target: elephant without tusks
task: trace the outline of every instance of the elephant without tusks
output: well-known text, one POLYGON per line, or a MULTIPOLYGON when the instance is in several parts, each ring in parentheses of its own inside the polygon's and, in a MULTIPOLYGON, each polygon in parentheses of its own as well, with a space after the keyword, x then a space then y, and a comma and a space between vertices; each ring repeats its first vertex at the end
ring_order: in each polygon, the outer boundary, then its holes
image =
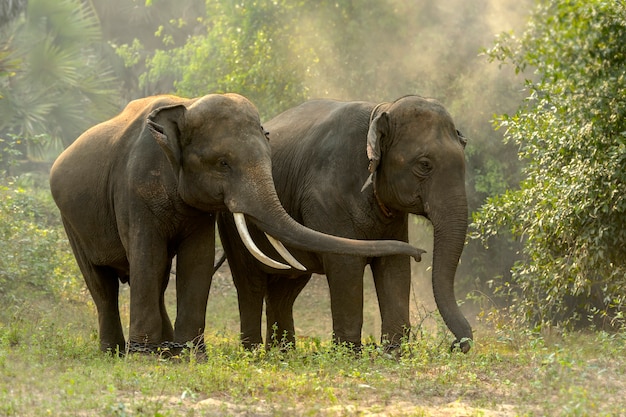
MULTIPOLYGON (((74 254, 97 308, 101 350, 124 352, 126 347, 118 305, 119 281, 130 283, 130 316, 129 349, 138 351, 153 350, 166 345, 176 351, 191 341, 201 351, 204 345, 205 316, 214 260, 215 216, 217 211, 228 210, 234 214, 239 230, 246 236, 244 215, 269 235, 284 258, 297 268, 303 268, 274 238, 294 248, 365 255, 402 254, 419 258, 421 251, 403 242, 362 242, 329 236, 306 228, 294 221, 281 206, 276 194, 271 173, 270 148, 256 109, 245 97, 234 94, 217 94, 191 99, 163 95, 134 100, 117 116, 88 130, 59 156, 52 168, 50 182, 52 194, 59 209, 74 254), (176 270, 177 315, 174 329, 166 311, 164 297, 173 256, 177 255, 176 270)), ((266 257, 246 240, 254 255, 273 267, 290 268, 266 257)))
MULTIPOLYGON (((468 213, 465 189, 464 137, 457 131, 449 113, 436 101, 415 96, 407 96, 390 103, 344 102, 329 100, 310 101, 286 111, 265 124, 270 136, 275 186, 282 204, 295 220, 315 230, 355 239, 394 239, 408 241, 408 213, 425 216, 433 223, 434 243, 432 282, 436 304, 446 324, 456 338, 453 345, 467 353, 473 336, 471 327, 457 305, 454 292, 455 275, 467 232, 468 213)), ((314 273, 327 274, 330 291, 334 340, 360 346, 363 320, 363 273, 367 263, 371 266, 381 313, 383 338, 395 347, 409 330, 409 301, 411 274, 409 258, 401 256, 369 257, 292 251, 307 268, 306 272, 280 271, 258 264, 240 249, 241 244, 233 233, 232 218, 219 214, 218 224, 239 297, 242 339, 247 348, 262 343, 260 323, 264 296, 266 302, 267 330, 266 343, 273 336, 294 343, 293 302, 314 273)), ((251 228, 254 240, 270 254, 271 248, 260 243, 264 238, 251 228)))

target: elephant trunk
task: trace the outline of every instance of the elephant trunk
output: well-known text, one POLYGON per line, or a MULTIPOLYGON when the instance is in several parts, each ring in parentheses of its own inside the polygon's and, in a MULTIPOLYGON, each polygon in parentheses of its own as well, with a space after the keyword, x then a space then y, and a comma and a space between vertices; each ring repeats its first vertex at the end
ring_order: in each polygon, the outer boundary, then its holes
POLYGON ((408 255, 413 257, 416 261, 420 261, 423 250, 415 248, 407 243, 398 241, 362 241, 332 236, 312 230, 295 221, 285 210, 281 204, 275 190, 271 175, 267 175, 265 181, 260 180, 261 176, 257 175, 254 182, 238 196, 248 196, 244 200, 225 199, 229 210, 234 213, 243 213, 259 227, 262 231, 279 240, 284 244, 300 250, 370 257, 393 255, 408 255))
MULTIPOLYGON (((460 257, 464 246, 468 225, 466 201, 464 193, 463 198, 451 200, 459 203, 453 206, 447 205, 445 216, 435 216, 431 219, 434 229, 434 239, 433 260, 432 281, 434 296, 439 312, 450 331, 455 335, 456 339, 451 349, 459 348, 465 353, 470 350, 470 342, 473 338, 473 333, 471 327, 458 306, 455 298, 454 289, 455 276, 460 257)), ((434 210, 433 213, 439 213, 439 210, 434 210)))
POLYGON ((254 223, 263 231, 269 235, 279 240, 286 245, 294 248, 307 251, 371 257, 394 255, 408 255, 413 257, 416 261, 420 261, 423 251, 401 241, 377 240, 372 241, 354 240, 324 234, 305 227, 291 218, 279 203, 277 206, 264 212, 249 215, 254 223))

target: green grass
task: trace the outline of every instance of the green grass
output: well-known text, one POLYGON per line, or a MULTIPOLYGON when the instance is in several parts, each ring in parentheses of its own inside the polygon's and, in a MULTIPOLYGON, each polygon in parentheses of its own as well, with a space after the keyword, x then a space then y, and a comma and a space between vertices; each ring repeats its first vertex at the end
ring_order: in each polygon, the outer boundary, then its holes
MULTIPOLYGON (((55 415, 110 416, 298 415, 363 415, 379 413, 398 416, 464 415, 475 416, 505 415, 536 416, 625 416, 626 361, 623 352, 626 334, 580 333, 541 335, 505 327, 496 330, 479 323, 474 348, 466 355, 446 351, 451 336, 440 324, 431 329, 415 329, 420 337, 404 345, 402 358, 392 358, 370 344, 360 357, 345 349, 332 347, 325 334, 299 338, 296 351, 284 353, 273 351, 245 352, 238 345, 235 322, 221 321, 207 329, 207 361, 202 363, 191 359, 164 360, 156 356, 133 355, 122 358, 112 358, 98 352, 95 315, 90 303, 52 303, 41 300, 12 307, 10 315, 5 312, 0 332, 0 415, 31 416, 55 415)), ((234 309, 232 294, 223 294, 212 301, 215 308, 232 313, 234 309)))
MULTIPOLYGON (((330 312, 325 279, 315 276, 296 303, 297 350, 244 352, 239 346, 236 294, 226 268, 219 271, 214 280, 207 313, 207 360, 201 363, 186 357, 169 361, 156 356, 133 355, 116 359, 99 352, 95 310, 64 239, 57 216, 46 192, 30 193, 15 184, 0 187, 0 251, 0 416, 235 416, 264 415, 341 416, 345 415, 442 416, 626 416, 626 361, 624 353, 626 333, 536 333, 515 327, 495 310, 474 320, 476 342, 469 354, 449 353, 448 347, 452 337, 433 310, 428 281, 428 262, 415 266, 413 318, 413 338, 403 345, 401 358, 390 357, 370 343, 358 357, 350 351, 330 344, 330 312)), ((366 281, 364 340, 376 340, 381 326, 370 276, 366 281)), ((122 288, 121 307, 124 323, 128 324, 128 286, 122 288)), ((175 295, 171 287, 166 295, 173 319, 175 295)))

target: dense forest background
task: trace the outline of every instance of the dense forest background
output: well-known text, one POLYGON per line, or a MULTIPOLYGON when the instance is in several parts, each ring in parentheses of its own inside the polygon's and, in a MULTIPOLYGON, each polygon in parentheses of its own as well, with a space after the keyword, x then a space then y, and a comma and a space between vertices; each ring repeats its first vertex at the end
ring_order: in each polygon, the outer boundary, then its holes
MULTIPOLYGON (((301 0, 180 1, 146 0, 8 0, 0 8, 0 168, 3 174, 4 209, 10 214, 18 210, 32 223, 40 209, 46 211, 45 191, 24 191, 24 173, 46 170, 57 155, 85 129, 116 114, 131 99, 164 92, 194 97, 213 92, 239 92, 254 101, 265 120, 307 99, 321 97, 351 100, 389 101, 410 93, 436 98, 446 106, 467 138, 467 185, 474 222, 458 275, 458 290, 486 309, 508 307, 512 318, 535 325, 614 326, 622 324, 626 260, 626 203, 625 196, 626 128, 626 8, 623 1, 487 0, 442 2, 383 0, 305 2, 301 0)), ((22 272, 15 261, 33 262, 33 256, 16 255, 35 241, 45 243, 40 253, 59 253, 47 228, 58 224, 46 218, 23 247, 5 243, 0 280, 5 290, 22 272)), ((23 237, 26 225, 5 226, 5 242, 15 233, 23 237)), ((42 262, 31 279, 37 281, 52 265, 42 262)), ((59 274, 56 284, 66 295, 71 284, 59 274)))

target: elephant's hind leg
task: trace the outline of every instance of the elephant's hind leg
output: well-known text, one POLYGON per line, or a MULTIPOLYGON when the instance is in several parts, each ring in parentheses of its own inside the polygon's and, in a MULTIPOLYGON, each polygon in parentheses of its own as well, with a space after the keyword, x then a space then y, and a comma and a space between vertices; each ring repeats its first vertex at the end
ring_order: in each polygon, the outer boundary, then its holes
POLYGON ((78 243, 70 227, 66 223, 65 225, 68 237, 76 259, 83 276, 97 309, 99 326, 100 349, 105 352, 121 354, 125 353, 125 340, 122 327, 119 310, 119 280, 118 275, 112 268, 104 266, 98 266, 91 263, 81 247, 78 243))
POLYGON ((91 293, 97 308, 98 314, 100 341, 100 349, 103 351, 109 351, 113 353, 122 354, 125 352, 125 341, 121 321, 118 302, 119 292, 119 281, 117 275, 111 269, 104 267, 96 267, 98 278, 92 280, 92 284, 88 284, 91 293))
POLYGON ((89 264, 83 265, 79 262, 80 267, 91 295, 97 308, 99 326, 100 348, 102 351, 120 354, 125 353, 125 341, 120 317, 118 300, 119 294, 119 280, 116 273, 110 268, 106 267, 96 266, 89 264))

